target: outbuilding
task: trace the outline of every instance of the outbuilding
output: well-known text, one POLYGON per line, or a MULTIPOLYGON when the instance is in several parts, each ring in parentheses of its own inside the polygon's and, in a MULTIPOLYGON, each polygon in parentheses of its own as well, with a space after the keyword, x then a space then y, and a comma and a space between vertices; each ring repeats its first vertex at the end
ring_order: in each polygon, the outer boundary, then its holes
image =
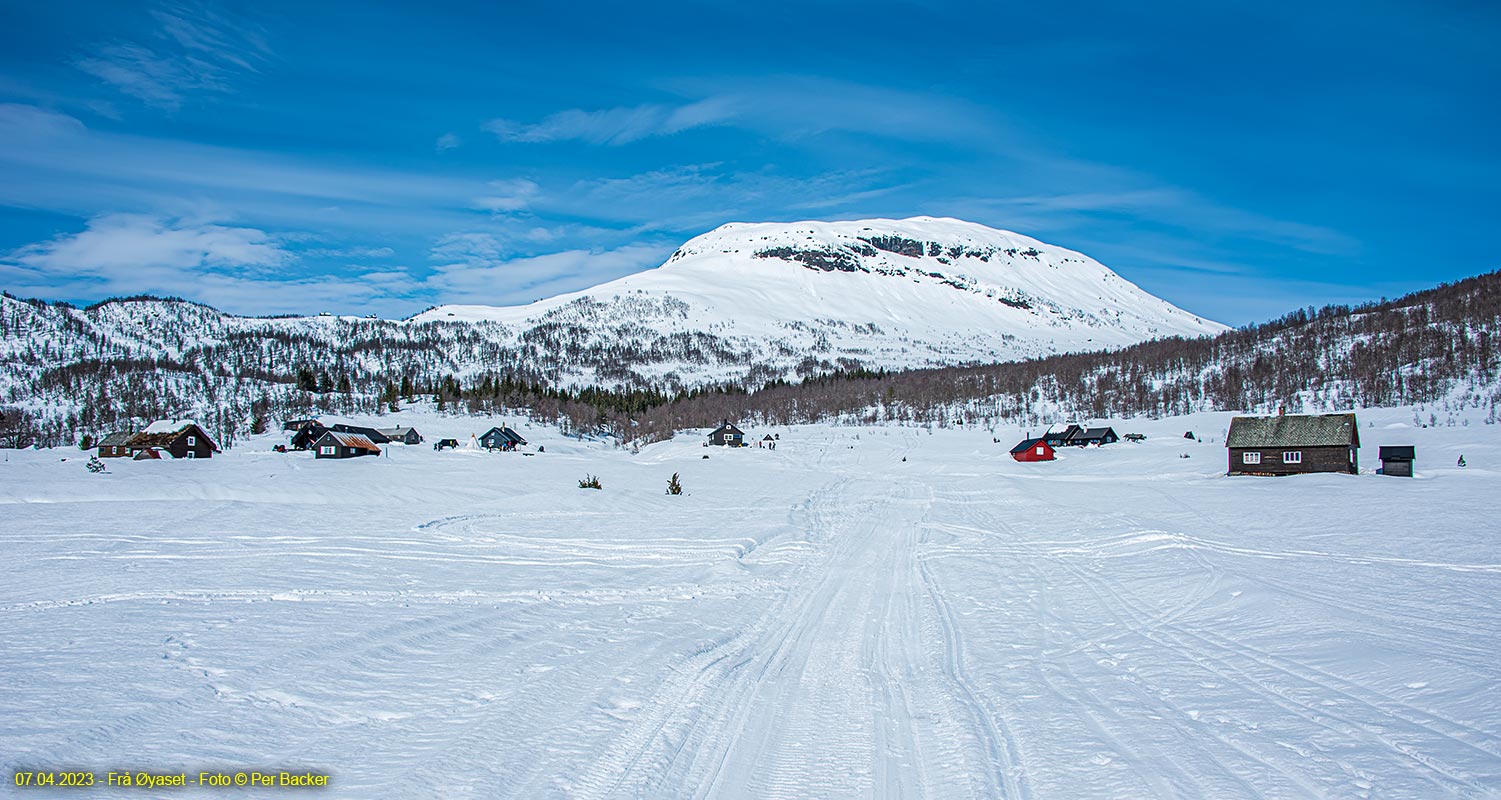
POLYGON ((1119 438, 1110 426, 1109 427, 1091 428, 1076 430, 1067 440, 1065 444, 1082 447, 1092 445, 1100 446, 1117 442, 1119 438))
POLYGON ((378 430, 373 428, 344 424, 340 423, 333 426, 329 429, 336 432, 357 434, 365 437, 373 443, 378 444, 388 443, 392 440, 378 430))
POLYGON ((1038 462, 1056 460, 1056 454, 1053 447, 1047 441, 1045 437, 1026 438, 1010 450, 1012 457, 1018 462, 1038 462))
POLYGON ((744 445, 744 432, 725 419, 721 426, 709 434, 709 443, 718 446, 740 447, 744 445))
POLYGON ((331 430, 326 430, 315 444, 315 458, 322 459, 328 458, 343 459, 374 455, 380 455, 380 449, 364 435, 331 430))
POLYGON ((139 434, 131 431, 111 433, 100 441, 98 447, 98 455, 102 458, 109 458, 128 457, 132 454, 128 443, 139 434))
POLYGON ((1415 446, 1381 446, 1379 450, 1379 457, 1382 463, 1381 474, 1390 476, 1413 477, 1413 466, 1415 459, 1415 446))
POLYGON ((1359 436, 1356 415, 1351 413, 1316 415, 1281 415, 1266 417, 1239 416, 1232 420, 1226 442, 1229 456, 1228 473, 1232 475, 1285 475, 1311 473, 1358 473, 1359 436))

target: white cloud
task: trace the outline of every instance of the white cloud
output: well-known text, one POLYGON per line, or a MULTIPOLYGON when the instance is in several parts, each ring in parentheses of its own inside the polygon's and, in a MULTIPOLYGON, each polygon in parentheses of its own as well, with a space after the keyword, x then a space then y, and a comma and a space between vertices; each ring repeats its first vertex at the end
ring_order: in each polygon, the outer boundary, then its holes
POLYGON ((536 123, 527 124, 505 119, 493 119, 483 127, 504 141, 537 143, 575 140, 598 145, 620 145, 650 137, 670 135, 694 128, 726 122, 736 115, 733 103, 725 98, 710 98, 680 106, 651 104, 590 111, 581 109, 571 109, 555 113, 536 123))
POLYGON ((452 132, 448 132, 439 137, 435 143, 435 149, 439 152, 441 152, 456 148, 462 145, 462 139, 456 134, 452 132))
POLYGON ((487 184, 487 193, 474 201, 474 207, 496 213, 517 211, 527 207, 538 194, 540 188, 537 183, 526 179, 493 180, 487 184))
POLYGON ((258 229, 160 218, 135 214, 112 214, 91 219, 84 231, 21 247, 9 254, 7 261, 61 275, 90 276, 114 280, 126 279, 137 270, 153 273, 176 271, 187 272, 209 268, 263 268, 284 265, 293 258, 272 236, 258 229))
POLYGON ((581 290, 615 278, 660 265, 672 251, 672 246, 633 244, 613 249, 593 250, 577 249, 526 257, 506 258, 504 244, 491 234, 467 233, 445 237, 432 252, 433 259, 442 262, 426 283, 443 302, 498 304, 521 304, 571 291, 581 290))

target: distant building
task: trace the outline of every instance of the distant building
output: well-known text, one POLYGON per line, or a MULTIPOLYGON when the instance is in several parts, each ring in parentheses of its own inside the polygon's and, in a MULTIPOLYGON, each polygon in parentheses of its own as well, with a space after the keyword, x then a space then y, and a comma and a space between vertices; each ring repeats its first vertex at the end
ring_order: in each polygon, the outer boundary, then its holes
POLYGON ((1070 424, 1060 431, 1046 431, 1041 438, 1051 447, 1057 447, 1066 446, 1069 442, 1070 438, 1084 430, 1076 424, 1070 424))
POLYGON ((413 427, 397 427, 377 429, 378 432, 384 436, 390 441, 410 445, 419 444, 423 442, 423 438, 413 427))
POLYGON ((1226 442, 1229 455, 1229 475, 1285 475, 1309 473, 1358 473, 1358 424, 1354 413, 1316 415, 1281 415, 1266 417, 1237 417, 1232 420, 1226 442))
POLYGON ((1045 437, 1026 438, 1010 450, 1012 457, 1019 462, 1035 462, 1056 460, 1056 455, 1053 446, 1048 443, 1045 437))
POLYGON ((390 439, 378 430, 373 428, 344 424, 340 423, 330 427, 330 430, 343 433, 349 433, 358 434, 364 436, 373 443, 378 444, 389 443, 390 439))
POLYGON ((459 447, 459 444, 457 440, 452 438, 442 438, 434 444, 434 450, 455 449, 459 447))
POLYGON ((169 454, 176 459, 209 458, 220 449, 201 427, 189 420, 160 420, 152 423, 145 430, 131 438, 128 445, 133 456, 147 450, 158 450, 169 454))
POLYGON ((289 443, 295 450, 307 450, 312 448, 315 444, 329 429, 316 421, 312 421, 311 423, 298 428, 291 438, 289 443))
POLYGON ((479 445, 489 450, 514 451, 517 447, 526 445, 526 440, 515 431, 507 426, 495 426, 486 432, 478 438, 479 445))
POLYGON ((374 455, 379 455, 381 451, 369 438, 361 434, 336 431, 329 428, 314 444, 315 458, 322 459, 328 458, 343 459, 374 455))
POLYGON ((1406 477, 1413 477, 1413 466, 1415 459, 1415 446, 1381 446, 1379 450, 1379 457, 1383 465, 1381 471, 1383 475, 1406 477))
POLYGON ((109 458, 128 457, 132 454, 128 443, 139 434, 132 431, 111 433, 98 443, 98 455, 102 458, 109 458))
POLYGON ((731 424, 728 420, 724 420, 721 426, 709 434, 709 443, 718 446, 740 447, 744 445, 744 432, 737 427, 731 424))
POLYGON ((320 425, 318 419, 295 419, 284 422, 283 431, 295 431, 313 425, 320 425))
POLYGON ((1105 445, 1119 441, 1119 437, 1110 426, 1100 428, 1091 428, 1078 430, 1069 437, 1066 444, 1073 446, 1105 445))

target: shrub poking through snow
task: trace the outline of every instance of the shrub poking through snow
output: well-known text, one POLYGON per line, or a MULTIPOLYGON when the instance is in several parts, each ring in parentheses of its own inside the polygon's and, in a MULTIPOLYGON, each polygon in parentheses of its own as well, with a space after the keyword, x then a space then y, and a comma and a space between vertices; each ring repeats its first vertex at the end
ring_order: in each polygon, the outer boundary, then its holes
POLYGON ((579 488, 602 489, 602 485, 598 477, 593 475, 586 475, 586 478, 579 481, 578 484, 579 488))
POLYGON ((673 473, 668 482, 666 492, 669 495, 679 495, 683 494, 683 488, 680 481, 679 473, 673 473))
POLYGON ((102 473, 105 469, 105 464, 96 456, 91 456, 86 465, 86 467, 90 473, 102 473))

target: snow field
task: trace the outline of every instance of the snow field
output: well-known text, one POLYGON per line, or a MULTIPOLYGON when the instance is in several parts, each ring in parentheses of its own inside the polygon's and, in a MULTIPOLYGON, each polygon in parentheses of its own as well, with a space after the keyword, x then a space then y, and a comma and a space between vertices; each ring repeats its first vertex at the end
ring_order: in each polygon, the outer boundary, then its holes
MULTIPOLYGON (((1111 424, 1150 436, 1145 443, 1063 451, 1057 463, 1017 464, 1005 452, 1024 432, 892 428, 783 427, 778 450, 703 448, 692 434, 631 454, 526 428, 547 450, 534 457, 390 447, 390 458, 331 461, 271 453, 272 435, 205 462, 110 462, 106 475, 87 474, 78 451, 10 452, 0 464, 0 537, 9 561, 0 593, 0 752, 7 768, 266 768, 331 771, 330 797, 1471 797, 1501 794, 1501 543, 1486 498, 1497 493, 1501 435, 1494 426, 1411 429, 1410 410, 1360 411, 1363 468, 1373 470, 1379 444, 1417 444, 1418 477, 1225 478, 1224 414, 1111 424), (665 496, 666 477, 677 471, 689 494, 665 496), (585 473, 600 475, 602 492, 575 488, 585 473), (1185 429, 1217 442, 1182 440, 1185 429)), ((427 416, 414 422, 426 436, 466 439, 475 421, 427 416)))

